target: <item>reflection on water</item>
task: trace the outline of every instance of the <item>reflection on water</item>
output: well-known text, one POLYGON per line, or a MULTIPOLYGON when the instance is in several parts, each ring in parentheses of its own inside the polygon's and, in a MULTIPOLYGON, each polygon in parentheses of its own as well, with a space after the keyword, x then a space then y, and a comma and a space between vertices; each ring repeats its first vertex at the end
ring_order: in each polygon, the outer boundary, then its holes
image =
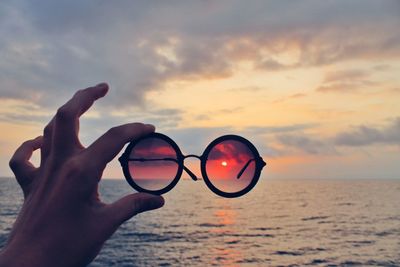
MULTIPOLYGON (((213 214, 216 225, 221 226, 211 229, 210 228, 210 232, 218 235, 224 235, 224 233, 234 233, 234 226, 236 222, 236 211, 230 206, 230 202, 225 199, 219 198, 215 200, 215 207, 222 207, 216 210, 213 214)), ((228 266, 236 266, 238 261, 244 257, 238 249, 234 247, 227 247, 226 244, 234 244, 238 242, 238 238, 227 236, 222 244, 217 246, 211 250, 211 256, 212 262, 208 262, 207 265, 228 266)))
MULTIPOLYGON (((173 190, 167 194, 165 207, 159 210, 139 215, 123 225, 105 245, 100 254, 90 266, 262 266, 400 266, 400 181, 342 181, 338 180, 322 181, 303 180, 299 181, 274 181, 262 179, 253 191, 238 199, 225 199, 214 195, 205 185, 203 181, 181 180, 173 190)), ((13 180, 0 179, 0 243, 3 244, 12 221, 18 208, 21 194, 13 180)), ((104 180, 101 185, 102 196, 109 202, 131 191, 130 186, 124 181, 104 180)))
POLYGON ((231 225, 235 223, 236 213, 236 212, 228 207, 225 206, 225 207, 214 212, 215 217, 216 215, 216 220, 221 224, 225 226, 231 225))

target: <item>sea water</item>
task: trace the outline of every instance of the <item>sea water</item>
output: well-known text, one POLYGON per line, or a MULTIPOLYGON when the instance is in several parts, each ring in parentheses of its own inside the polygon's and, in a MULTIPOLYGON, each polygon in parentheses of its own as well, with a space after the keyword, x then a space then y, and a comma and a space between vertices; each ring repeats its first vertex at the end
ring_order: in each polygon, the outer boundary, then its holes
MULTIPOLYGON (((101 252, 90 266, 249 266, 400 266, 400 180, 270 180, 263 177, 255 188, 245 196, 235 199, 227 199, 214 195, 201 180, 195 181, 182 179, 172 191, 165 195, 166 203, 162 209, 140 214, 122 225, 119 229, 105 244, 101 252)), ((0 180, 0 247, 3 246, 22 201, 22 193, 13 179, 4 178, 0 180)), ((106 202, 111 202, 133 191, 124 180, 102 180, 100 187, 102 199, 106 202)))

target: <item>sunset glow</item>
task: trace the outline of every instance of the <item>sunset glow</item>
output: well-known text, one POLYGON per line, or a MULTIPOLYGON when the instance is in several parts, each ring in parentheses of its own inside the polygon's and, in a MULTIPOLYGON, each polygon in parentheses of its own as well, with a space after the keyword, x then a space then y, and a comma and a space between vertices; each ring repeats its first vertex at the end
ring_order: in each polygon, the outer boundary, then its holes
POLYGON ((223 267, 276 266, 400 266, 400 0, 278 0, 158 1, 0 0, 0 266, 92 266, 219 266, 223 267))

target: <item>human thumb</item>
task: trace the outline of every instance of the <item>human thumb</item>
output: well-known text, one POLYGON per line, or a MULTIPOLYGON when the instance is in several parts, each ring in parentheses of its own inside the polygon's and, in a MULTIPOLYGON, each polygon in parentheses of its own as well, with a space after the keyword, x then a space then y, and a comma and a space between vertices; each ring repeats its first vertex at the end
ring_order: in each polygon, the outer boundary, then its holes
POLYGON ((111 204, 109 208, 112 213, 112 217, 115 218, 118 225, 121 224, 135 215, 142 212, 159 208, 164 205, 164 198, 161 196, 154 195, 146 193, 135 193, 126 196, 111 204))

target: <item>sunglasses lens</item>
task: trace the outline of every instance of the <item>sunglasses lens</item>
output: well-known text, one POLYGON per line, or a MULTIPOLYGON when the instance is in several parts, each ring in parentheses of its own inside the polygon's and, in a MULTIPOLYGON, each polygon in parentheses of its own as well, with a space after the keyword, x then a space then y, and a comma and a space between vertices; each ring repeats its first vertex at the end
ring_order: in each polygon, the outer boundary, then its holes
POLYGON ((161 138, 153 137, 142 139, 134 146, 130 154, 129 161, 129 172, 134 182, 140 187, 147 190, 154 191, 161 190, 168 186, 175 178, 178 172, 177 153, 175 149, 167 142, 161 138))
POLYGON ((236 140, 225 140, 215 145, 209 152, 206 167, 207 176, 211 183, 219 190, 228 193, 235 193, 241 191, 249 186, 255 175, 255 156, 249 147, 245 144, 236 140))

